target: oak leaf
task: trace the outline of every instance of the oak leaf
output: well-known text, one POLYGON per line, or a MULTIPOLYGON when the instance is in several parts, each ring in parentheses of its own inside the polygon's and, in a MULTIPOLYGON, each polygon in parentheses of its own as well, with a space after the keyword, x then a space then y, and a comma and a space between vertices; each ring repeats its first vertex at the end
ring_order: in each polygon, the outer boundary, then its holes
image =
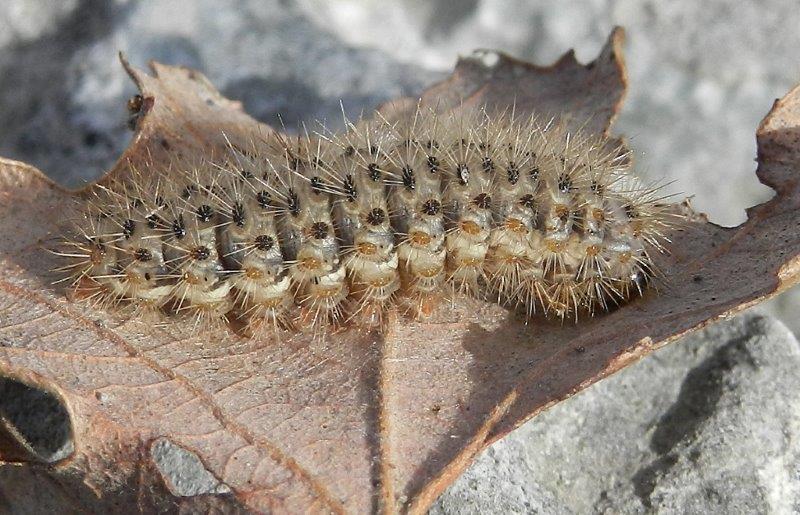
MULTIPOLYGON (((0 411, 0 508, 73 512, 142 511, 423 512, 480 450, 544 409, 682 335, 779 292, 799 280, 800 226, 800 88, 776 103, 759 129, 759 178, 778 192, 773 200, 748 210, 748 221, 736 228, 722 228, 694 215, 657 263, 668 279, 666 286, 613 312, 575 325, 536 320, 529 324, 494 304, 464 300, 440 308, 429 322, 397 320, 387 336, 346 331, 319 342, 300 336, 265 343, 214 332, 195 334, 178 322, 158 325, 94 310, 66 299, 63 290, 53 284, 56 258, 43 250, 57 239, 82 193, 66 191, 26 164, 0 158, 0 392, 10 395, 30 388, 62 406, 71 426, 64 449, 55 453, 21 426, 20 417, 0 411), (163 463, 168 451, 201 469, 207 480, 205 488, 190 488, 163 463)), ((597 132, 607 132, 621 105, 627 83, 621 53, 623 33, 617 28, 597 60, 581 66, 570 52, 551 67, 533 66, 492 51, 461 60, 450 77, 422 94, 423 102, 443 110, 468 104, 565 115, 597 132)), ((226 137, 236 143, 269 129, 243 113, 239 104, 223 98, 199 72, 152 63, 152 76, 125 64, 143 96, 133 141, 107 177, 126 173, 129 164, 166 158, 170 153, 204 154, 222 151, 226 137)), ((413 108, 417 100, 398 99, 391 108, 413 108)))

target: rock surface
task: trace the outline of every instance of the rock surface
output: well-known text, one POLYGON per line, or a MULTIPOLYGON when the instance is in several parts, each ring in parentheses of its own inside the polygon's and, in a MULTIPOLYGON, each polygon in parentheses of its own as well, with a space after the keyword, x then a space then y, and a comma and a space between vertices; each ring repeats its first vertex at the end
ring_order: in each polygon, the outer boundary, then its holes
POLYGON ((660 350, 645 359, 543 413, 485 451, 465 474, 440 497, 431 513, 638 513, 652 510, 669 513, 788 513, 800 511, 800 399, 796 394, 800 386, 800 346, 790 331, 780 322, 757 313, 749 313, 710 328, 660 350))

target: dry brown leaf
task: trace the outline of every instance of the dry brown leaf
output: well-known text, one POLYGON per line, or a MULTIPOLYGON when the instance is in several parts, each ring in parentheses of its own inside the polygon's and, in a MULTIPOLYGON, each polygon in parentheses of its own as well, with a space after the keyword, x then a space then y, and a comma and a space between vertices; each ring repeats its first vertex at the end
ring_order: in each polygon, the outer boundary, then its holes
MULTIPOLYGON (((74 197, 28 165, 0 158, 0 377, 52 392, 66 407, 72 424, 75 451, 62 461, 48 465, 0 416, 0 507, 59 508, 61 512, 102 512, 134 507, 143 512, 158 510, 316 512, 423 512, 484 447, 534 415, 683 334, 783 290, 798 280, 799 231, 800 89, 796 89, 776 104, 759 129, 759 178, 778 192, 774 199, 748 211, 749 220, 737 228, 722 228, 698 218, 675 237, 672 253, 659 261, 670 282, 659 294, 650 293, 612 313, 573 326, 541 321, 527 325, 497 305, 467 300, 441 308, 430 322, 397 321, 388 337, 347 332, 317 343, 299 336, 266 345, 223 334, 192 335, 177 323, 158 328, 139 320, 122 321, 66 300, 62 291, 50 285, 55 260, 40 248, 50 244, 71 210, 74 197), (192 452, 229 492, 186 496, 172 478, 161 473, 153 454, 165 442, 192 452)), ((606 131, 621 104, 626 82, 620 51, 623 34, 616 29, 597 61, 582 67, 570 53, 550 68, 537 67, 497 54, 460 62, 450 78, 424 92, 423 101, 447 109, 463 103, 487 103, 502 110, 514 102, 517 111, 562 112, 589 123, 592 130, 606 131)), ((111 174, 124 173, 126 160, 160 159, 168 152, 215 152, 223 147, 222 131, 235 143, 266 129, 241 112, 239 104, 223 99, 198 72, 153 64, 153 76, 129 69, 144 95, 144 108, 134 141, 111 174)), ((415 101, 400 99, 393 107, 413 106, 415 101)))

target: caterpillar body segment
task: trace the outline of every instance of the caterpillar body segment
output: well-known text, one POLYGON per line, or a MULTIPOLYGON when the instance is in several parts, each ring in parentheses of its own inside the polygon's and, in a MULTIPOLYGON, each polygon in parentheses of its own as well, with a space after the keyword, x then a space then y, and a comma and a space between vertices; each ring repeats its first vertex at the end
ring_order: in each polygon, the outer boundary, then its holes
POLYGON ((397 142, 389 160, 392 172, 401 179, 390 192, 390 203, 393 212, 392 223, 398 243, 398 260, 403 293, 401 304, 404 312, 422 318, 429 316, 442 297, 446 278, 445 217, 445 208, 443 196, 443 159, 446 133, 441 119, 431 113, 417 111, 411 119, 401 121, 397 126, 390 128, 397 142))
POLYGON ((383 327, 386 311, 394 301, 394 296, 400 286, 397 251, 388 196, 389 188, 397 182, 397 175, 390 165, 390 154, 395 141, 379 122, 355 124, 349 123, 347 132, 342 136, 333 135, 332 140, 336 150, 336 157, 333 168, 328 171, 328 176, 333 178, 336 201, 334 210, 337 217, 337 226, 344 249, 343 256, 352 300, 348 317, 361 325, 383 327))
POLYGON ((276 171, 279 197, 284 198, 286 214, 282 218, 282 248, 286 259, 290 262, 289 272, 295 291, 295 298, 301 308, 301 321, 316 331, 329 326, 338 327, 346 318, 346 304, 349 291, 346 281, 346 272, 342 262, 339 244, 334 229, 330 191, 321 178, 327 164, 334 156, 334 149, 326 140, 301 136, 281 149, 283 164, 276 171))
POLYGON ((258 334, 292 327, 294 301, 288 271, 280 245, 278 215, 287 211, 281 205, 271 173, 268 164, 253 156, 259 155, 256 148, 248 154, 236 153, 226 166, 227 176, 217 200, 223 219, 217 230, 223 262, 232 273, 229 278, 234 294, 234 304, 237 308, 237 317, 245 321, 250 332, 258 334))

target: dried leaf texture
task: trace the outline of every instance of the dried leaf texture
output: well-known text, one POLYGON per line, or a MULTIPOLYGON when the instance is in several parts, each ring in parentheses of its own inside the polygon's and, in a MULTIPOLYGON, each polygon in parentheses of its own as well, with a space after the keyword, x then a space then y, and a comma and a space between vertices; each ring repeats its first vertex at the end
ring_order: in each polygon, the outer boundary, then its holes
MULTIPOLYGON (((759 178, 779 192, 772 201, 749 210, 749 221, 734 229, 721 228, 696 215, 658 264, 668 277, 668 285, 607 315, 573 325, 542 321, 527 325, 497 305, 467 300, 441 308, 429 322, 398 321, 388 336, 345 332, 319 342, 298 335, 270 345, 214 333, 194 334, 177 324, 160 326, 146 320, 120 320, 69 301, 52 283, 55 258, 43 251, 60 233, 77 195, 57 187, 36 170, 19 162, 0 161, 0 376, 51 392, 67 407, 74 437, 74 453, 55 464, 46 465, 30 446, 20 445, 12 430, 0 430, 0 506, 60 507, 62 512, 101 512, 128 505, 145 512, 161 510, 312 512, 423 512, 481 449, 537 413, 675 338, 782 290, 797 281, 800 245, 797 172, 800 165, 800 88, 777 103, 759 130, 759 178), (202 466, 231 492, 187 496, 157 467, 153 446, 166 440, 198 457, 202 466)), ((617 29, 596 61, 583 67, 569 53, 550 68, 535 67, 498 54, 460 61, 452 76, 424 93, 422 101, 441 110, 482 102, 502 110, 514 104, 518 112, 561 112, 589 122, 592 131, 607 131, 624 96, 625 78, 621 57, 622 31, 617 29)), ((234 143, 266 128, 242 113, 238 105, 221 97, 198 72, 153 64, 153 76, 128 68, 143 95, 135 139, 110 174, 126 173, 127 162, 164 159, 168 152, 216 153, 224 147, 223 131, 234 143)), ((413 107, 417 102, 400 98, 391 108, 413 107)))

